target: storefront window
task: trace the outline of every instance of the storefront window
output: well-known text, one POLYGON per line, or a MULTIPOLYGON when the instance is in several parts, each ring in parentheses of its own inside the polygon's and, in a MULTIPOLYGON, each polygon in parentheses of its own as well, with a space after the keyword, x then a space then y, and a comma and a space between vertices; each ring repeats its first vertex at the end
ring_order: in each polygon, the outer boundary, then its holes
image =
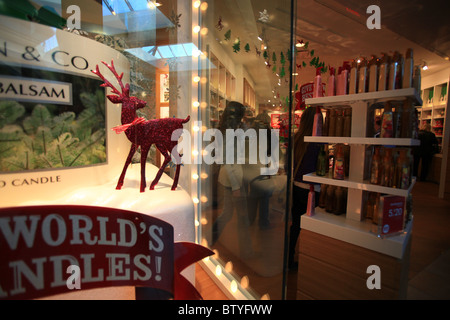
POLYGON ((286 237, 286 227, 289 217, 286 213, 288 185, 286 170, 288 152, 291 75, 291 2, 245 1, 204 1, 201 8, 201 49, 205 56, 202 62, 202 104, 199 111, 201 123, 198 127, 203 134, 202 141, 204 160, 195 174, 201 182, 199 199, 201 242, 214 250, 215 256, 206 262, 225 286, 229 286, 232 292, 242 291, 245 297, 256 299, 264 298, 281 299, 284 294, 284 252, 286 237), (227 146, 212 149, 211 141, 215 140, 227 146), (227 161, 229 152, 243 153, 241 157, 231 157, 231 162, 227 161), (210 164, 208 157, 219 161, 210 164), (234 132, 237 138, 229 137, 234 132), (235 142, 236 146, 227 147, 235 142))
POLYGON ((294 85, 292 81, 292 1, 240 1, 130 0, 78 1, 75 5, 70 1, 23 0, 18 2, 0 1, 0 74, 2 86, 0 92, 0 188, 3 207, 48 204, 75 204, 112 207, 147 213, 172 223, 175 229, 175 241, 192 241, 212 249, 216 254, 200 263, 230 297, 241 299, 280 299, 286 296, 285 252, 288 226, 290 154, 288 146, 291 129, 294 85), (159 121, 154 129, 135 135, 124 133, 140 119, 159 121), (169 143, 175 130, 179 136, 178 155, 169 143), (132 103, 137 113, 131 114, 124 109, 125 103, 132 103), (180 120, 176 128, 159 119, 180 120), (162 176, 157 185, 152 183, 161 172, 162 176), (146 142, 153 142, 149 150, 144 146, 146 142))

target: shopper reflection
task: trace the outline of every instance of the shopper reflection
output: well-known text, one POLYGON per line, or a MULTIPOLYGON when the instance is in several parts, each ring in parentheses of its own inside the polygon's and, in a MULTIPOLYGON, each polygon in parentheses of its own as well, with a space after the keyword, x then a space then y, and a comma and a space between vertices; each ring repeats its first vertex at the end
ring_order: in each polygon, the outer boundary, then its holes
MULTIPOLYGON (((259 212, 258 223, 260 229, 267 229, 271 228, 269 217, 269 202, 274 190, 274 183, 270 176, 260 175, 261 165, 255 164, 246 164, 244 172, 244 178, 247 182, 248 194, 248 212, 250 225, 254 223, 259 212)), ((265 113, 260 113, 255 119, 251 129, 255 130, 257 137, 256 141, 254 141, 258 148, 257 152, 260 153, 259 148, 264 148, 263 152, 269 157, 271 156, 271 132, 270 119, 269 115, 265 113), (259 138, 260 130, 266 130, 267 138, 268 136, 267 144, 263 144, 259 143, 259 138)))
POLYGON ((414 158, 413 175, 417 177, 421 181, 426 181, 432 161, 434 154, 438 153, 439 151, 438 141, 435 135, 431 130, 431 125, 427 123, 420 128, 418 137, 420 141, 420 146, 414 148, 413 152, 414 158), (421 160, 421 167, 420 176, 418 176, 418 172, 419 166, 421 160))
MULTIPOLYGON (((212 232, 213 244, 218 240, 227 224, 232 218, 235 211, 237 215, 237 223, 238 231, 236 229, 239 248, 239 254, 243 257, 248 256, 251 252, 251 242, 248 233, 248 228, 249 224, 245 189, 243 185, 243 171, 242 164, 237 164, 237 160, 232 163, 225 163, 220 167, 218 181, 223 193, 223 208, 221 213, 214 223, 212 232)), ((226 129, 233 129, 235 130, 241 127, 243 118, 245 113, 245 108, 240 102, 230 101, 224 111, 219 127, 224 138, 223 145, 224 143, 223 151, 224 149, 223 159, 226 159, 226 129)), ((236 148, 237 144, 234 142, 234 153, 236 157, 237 152, 236 148)))
MULTIPOLYGON (((316 108, 308 107, 303 113, 301 117, 299 128, 294 137, 294 174, 293 172, 294 181, 292 201, 292 224, 290 228, 290 233, 289 254, 288 258, 289 268, 292 269, 296 267, 295 260, 295 248, 300 232, 300 226, 301 216, 306 212, 307 208, 308 196, 310 185, 303 182, 303 175, 313 172, 315 172, 319 149, 319 145, 314 143, 308 143, 304 141, 304 136, 312 136, 314 117, 316 112, 316 108)), ((319 200, 320 185, 315 185, 316 194, 315 198, 319 200)))

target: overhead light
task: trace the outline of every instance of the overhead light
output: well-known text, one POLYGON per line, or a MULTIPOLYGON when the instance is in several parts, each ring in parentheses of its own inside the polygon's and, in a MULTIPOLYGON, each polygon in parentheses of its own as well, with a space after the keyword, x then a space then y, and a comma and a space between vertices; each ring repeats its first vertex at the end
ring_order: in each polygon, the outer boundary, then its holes
POLYGON ((155 0, 147 0, 148 4, 146 5, 150 8, 155 8, 163 5, 155 0))
POLYGON ((297 42, 296 47, 300 48, 305 46, 305 44, 303 40, 297 40, 297 42))
POLYGON ((424 62, 422 66, 422 70, 425 70, 423 71, 428 70, 428 66, 426 62, 424 62))

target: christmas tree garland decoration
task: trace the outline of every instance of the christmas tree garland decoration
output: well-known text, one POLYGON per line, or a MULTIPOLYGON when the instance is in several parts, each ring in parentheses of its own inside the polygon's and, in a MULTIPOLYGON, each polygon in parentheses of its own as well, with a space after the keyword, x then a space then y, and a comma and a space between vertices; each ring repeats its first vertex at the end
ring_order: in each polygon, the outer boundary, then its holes
MULTIPOLYGON (((278 58, 276 51, 270 52, 268 49, 268 40, 265 31, 265 26, 270 20, 270 16, 265 8, 260 14, 258 21, 262 23, 262 33, 258 36, 259 40, 264 42, 264 46, 261 46, 261 50, 255 45, 255 53, 259 58, 261 55, 261 51, 264 48, 263 56, 266 67, 279 77, 278 85, 281 86, 281 79, 286 76, 286 71, 285 67, 286 61, 286 55, 289 62, 292 63, 292 52, 290 48, 285 51, 287 52, 281 51, 278 58), (279 62, 280 66, 277 66, 277 62, 279 62)), ((300 58, 296 66, 298 70, 310 66, 316 68, 320 68, 322 74, 326 73, 329 68, 316 54, 315 50, 309 48, 309 42, 305 42, 297 40, 297 41, 300 46, 296 45, 294 49, 296 57, 300 53, 306 53, 305 57, 300 58)), ((236 37, 234 42, 231 44, 233 52, 237 54, 241 51, 241 41, 239 37, 236 37)), ((222 31, 224 28, 222 17, 220 15, 216 28, 218 31, 222 31)), ((224 37, 225 41, 230 41, 233 30, 229 29, 225 32, 224 37)), ((249 42, 244 47, 245 53, 249 53, 251 51, 249 42)), ((289 96, 281 100, 289 106, 289 96)), ((298 86, 297 84, 295 91, 298 91, 298 86)), ((288 83, 287 78, 284 82, 288 83)))
MULTIPOLYGON (((278 72, 279 77, 284 77, 286 74, 285 67, 286 59, 287 55, 289 62, 291 62, 291 50, 287 49, 286 53, 281 50, 279 58, 280 67, 277 67, 278 57, 276 52, 269 53, 269 52, 266 48, 263 53, 263 57, 266 65, 269 69, 272 68, 272 72, 275 74, 278 72)), ((315 49, 308 50, 309 42, 306 42, 301 49, 295 48, 295 54, 303 52, 307 52, 307 57, 310 58, 309 61, 303 61, 300 63, 296 64, 297 69, 305 68, 309 66, 316 68, 321 67, 321 73, 325 73, 329 70, 324 61, 321 61, 319 56, 315 56, 315 49)), ((232 48, 233 52, 237 54, 241 51, 241 42, 238 36, 233 43, 232 48)), ((224 37, 225 41, 229 41, 232 35, 232 31, 233 30, 229 29, 225 32, 224 37)), ((223 18, 219 17, 219 21, 216 27, 219 31, 223 29, 222 19, 223 18)), ((251 51, 249 42, 244 47, 245 53, 249 53, 251 51)), ((261 52, 255 44, 255 52, 257 56, 261 56, 261 52)))
POLYGON ((240 39, 238 38, 237 37, 232 47, 234 52, 237 53, 240 51, 240 39))
POLYGON ((226 41, 227 41, 231 39, 231 29, 230 29, 225 33, 224 37, 226 41))

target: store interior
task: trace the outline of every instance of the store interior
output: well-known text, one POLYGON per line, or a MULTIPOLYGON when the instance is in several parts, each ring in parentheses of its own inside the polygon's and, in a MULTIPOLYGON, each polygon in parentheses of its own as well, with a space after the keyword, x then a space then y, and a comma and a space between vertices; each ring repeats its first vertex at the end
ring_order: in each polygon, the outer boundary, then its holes
MULTIPOLYGON (((345 61, 362 58, 368 59, 374 55, 380 57, 383 52, 392 56, 396 50, 405 56, 408 47, 414 51, 414 64, 421 66, 422 88, 433 87, 448 83, 448 75, 450 66, 448 49, 444 43, 448 43, 448 37, 445 31, 448 27, 439 19, 440 23, 429 23, 422 18, 431 14, 426 10, 432 10, 416 3, 390 2, 380 2, 381 12, 381 29, 369 30, 366 23, 370 14, 365 11, 371 3, 365 2, 321 1, 297 1, 295 39, 297 43, 310 44, 306 50, 298 47, 293 75, 293 88, 313 81, 317 69, 308 64, 312 58, 311 52, 328 66, 334 66, 336 70, 345 61), (412 23, 414 22, 423 21, 425 23, 412 23)), ((443 142, 445 134, 440 132, 436 125, 436 136, 443 135, 440 139, 440 152, 434 156, 431 170, 425 183, 433 183, 432 196, 442 199, 448 198, 448 186, 445 188, 447 177, 448 145, 443 142)), ((277 283, 276 277, 258 277, 258 272, 252 272, 252 267, 245 261, 238 262, 239 258, 218 243, 214 246, 220 253, 225 262, 230 259, 237 274, 250 275, 252 285, 257 291, 277 283)), ((265 95, 271 88, 260 90, 259 78, 253 76, 256 98, 261 110, 265 99, 269 105, 275 101, 270 112, 277 108, 276 96, 265 95)), ((273 20, 286 15, 287 2, 277 2, 275 9, 269 10, 273 20)), ((254 16, 258 17, 257 11, 261 14, 263 8, 269 8, 269 4, 258 1, 254 16)), ((271 44, 281 38, 267 32, 266 36, 271 44)), ((228 53, 240 63, 240 55, 233 54, 231 49, 224 46, 228 53)), ((245 64, 249 71, 253 70, 249 64, 253 60, 247 58, 245 64)), ((327 81, 328 74, 322 74, 323 83, 327 81)), ((427 93, 421 92, 421 98, 426 101, 427 93)), ((420 124, 429 121, 425 115, 420 124)), ((225 16, 226 8, 221 8, 220 12, 225 16)), ((270 297, 280 298, 272 291, 270 297)), ((262 30, 261 23, 256 22, 257 27, 262 30)), ((272 84, 277 82, 277 76, 274 80, 272 73, 272 84)), ((230 5, 235 10, 234 3, 224 2, 230 5)), ((276 28, 280 34, 285 28, 276 28)), ((255 237, 255 241, 263 243, 261 239, 255 237)), ((291 286, 287 285, 289 293, 292 288, 292 277, 291 286)), ((269 236, 270 241, 273 246, 273 236, 269 236)), ((246 34, 255 35, 247 30, 246 34)), ((441 104, 438 97, 436 104, 441 104)), ((262 69, 257 67, 256 72, 262 69)), ((218 33, 215 29, 216 38, 218 33)))
MULTIPOLYGON (((439 292, 425 293, 418 279, 425 278, 445 290, 448 278, 441 278, 427 268, 440 259, 448 266, 449 239, 442 228, 448 225, 448 202, 450 198, 450 164, 449 156, 450 124, 448 93, 450 74, 450 26, 447 19, 448 5, 445 0, 425 5, 419 1, 319 0, 223 0, 187 1, 183 0, 153 1, 81 1, 84 36, 120 52, 130 61, 128 76, 133 94, 144 100, 149 105, 138 112, 140 116, 150 119, 191 117, 185 128, 194 135, 192 157, 206 154, 207 139, 196 145, 196 133, 219 128, 228 101, 240 101, 246 108, 241 127, 259 128, 258 115, 269 117, 269 129, 279 129, 279 151, 278 173, 261 178, 259 164, 243 165, 243 177, 248 183, 240 203, 246 210, 233 207, 232 215, 220 227, 221 233, 217 236, 215 226, 229 201, 220 182, 220 164, 183 163, 179 178, 176 201, 170 201, 169 188, 175 173, 175 167, 168 165, 159 191, 162 196, 149 203, 142 196, 135 201, 125 200, 133 208, 166 213, 180 231, 179 235, 213 250, 214 255, 196 265, 195 280, 197 288, 205 299, 297 299, 322 297, 298 293, 300 269, 287 269, 287 246, 289 233, 292 183, 291 161, 292 139, 305 106, 298 100, 301 87, 314 81, 319 67, 327 71, 320 73, 323 84, 328 82, 331 67, 337 71, 344 63, 399 53, 405 57, 409 49, 413 52, 414 66, 420 66, 421 88, 415 94, 419 127, 428 123, 439 142, 439 150, 433 157, 428 176, 422 181, 414 180, 406 191, 396 193, 406 197, 412 194, 414 222, 410 224, 402 249, 410 259, 404 263, 409 270, 408 298, 443 298, 439 292), (259 176, 264 195, 251 196, 249 186, 259 176), (178 219, 171 208, 180 206, 190 214, 178 219), (267 210, 269 225, 259 225, 263 205, 267 210), (432 217, 427 217, 427 203, 436 203, 432 217), (382 9, 379 16, 367 10, 372 4, 382 9), (380 29, 369 29, 369 21, 380 22, 380 29)), ((67 19, 70 13, 64 11, 70 0, 29 0, 35 8, 45 7, 67 19)), ((133 158, 133 183, 124 188, 119 198, 133 197, 138 187, 140 153, 133 158)), ((152 176, 165 160, 160 151, 152 147, 148 159, 152 176)), ((337 217, 363 221, 364 214, 351 212, 337 217)), ((362 195, 353 193, 349 196, 361 205, 369 197, 361 191, 362 195)), ((109 195, 92 201, 108 205, 111 199, 109 195)), ((350 172, 366 165, 352 163, 350 172)), ((115 188, 115 178, 103 186, 115 188)), ((416 142, 407 142, 406 148, 414 147, 416 142)), ((111 204, 126 205, 114 200, 111 204)), ((358 143, 354 150, 361 150, 358 143)), ((122 161, 114 169, 121 168, 122 161)))

